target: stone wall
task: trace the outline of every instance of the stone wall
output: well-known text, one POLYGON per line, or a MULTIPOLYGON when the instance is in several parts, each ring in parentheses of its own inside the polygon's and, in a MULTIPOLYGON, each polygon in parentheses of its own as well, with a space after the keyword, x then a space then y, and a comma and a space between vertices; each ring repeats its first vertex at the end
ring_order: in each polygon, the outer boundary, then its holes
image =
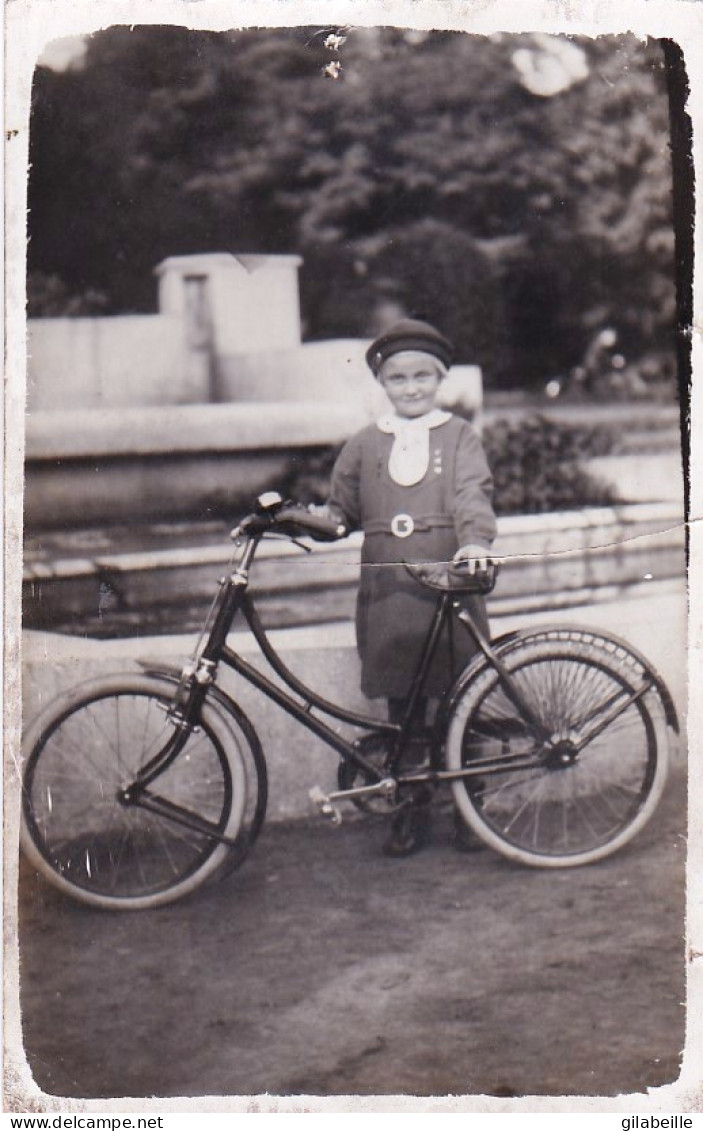
MULTIPOLYGON (((159 280, 159 312, 151 315, 29 319, 28 324, 28 412, 204 403, 215 400, 219 359, 268 353, 300 347, 301 329, 297 271, 301 261, 297 256, 211 254, 168 258, 156 270, 159 280)), ((286 399, 286 372, 280 368, 276 371, 278 395, 272 399, 286 399)))
MULTIPOLYGON (((667 581, 654 581, 620 591, 605 602, 572 604, 564 608, 526 614, 490 615, 494 636, 521 627, 567 622, 620 635, 646 654, 668 684, 681 717, 686 710, 686 593, 683 578, 667 581)), ((26 724, 57 694, 93 677, 118 671, 139 672, 138 659, 180 665, 195 645, 192 637, 166 637, 103 642, 39 633, 25 633, 23 648, 23 695, 26 724)), ((337 757, 327 746, 229 669, 222 670, 218 681, 249 715, 261 739, 268 764, 270 783, 269 820, 308 816, 314 812, 307 793, 317 783, 327 790, 336 788, 337 757)), ((348 623, 270 633, 284 660, 298 677, 328 697, 352 708, 382 713, 382 700, 369 703, 361 697, 353 625, 348 623)), ((236 632, 228 642, 264 671, 266 666, 250 636, 236 632)))
POLYGON ((38 412, 28 417, 26 435, 25 522, 29 530, 103 524, 211 517, 215 514, 237 515, 263 490, 281 483, 291 462, 307 448, 338 444, 368 420, 360 407, 304 402, 298 403, 144 406, 140 408, 38 412))
POLYGON ((104 318, 63 318, 29 319, 28 324, 28 357, 27 408, 29 413, 117 408, 150 405, 190 403, 205 399, 201 380, 184 364, 183 325, 179 319, 161 315, 104 318))

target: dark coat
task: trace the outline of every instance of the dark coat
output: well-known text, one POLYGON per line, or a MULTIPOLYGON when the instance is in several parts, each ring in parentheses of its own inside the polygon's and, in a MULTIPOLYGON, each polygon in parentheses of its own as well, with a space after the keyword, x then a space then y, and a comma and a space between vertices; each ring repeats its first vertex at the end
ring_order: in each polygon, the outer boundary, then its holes
MULTIPOLYGON (((365 530, 357 611, 357 640, 362 663, 362 691, 370 698, 382 696, 402 699, 408 692, 437 600, 434 594, 410 577, 400 562, 449 562, 458 548, 471 542, 489 547, 497 530, 491 503, 492 480, 480 440, 468 423, 454 416, 430 431, 430 460, 424 479, 412 486, 401 486, 390 479, 388 463, 394 437, 372 424, 350 438, 337 459, 332 478, 330 505, 342 513, 349 528, 365 530), (398 515, 412 515, 414 531, 402 539, 391 532, 391 520, 398 515)), ((472 640, 461 626, 456 627, 453 646, 446 631, 438 647, 425 687, 425 695, 441 696, 476 650, 472 640)), ((472 597, 465 600, 485 631, 489 631, 483 599, 472 597)))

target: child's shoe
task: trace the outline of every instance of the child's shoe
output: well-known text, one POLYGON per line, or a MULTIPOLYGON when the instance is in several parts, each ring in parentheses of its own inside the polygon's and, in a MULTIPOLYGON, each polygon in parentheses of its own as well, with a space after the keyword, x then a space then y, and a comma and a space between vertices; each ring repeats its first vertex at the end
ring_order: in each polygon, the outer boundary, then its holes
POLYGON ((429 841, 430 823, 430 813, 428 804, 419 804, 411 802, 401 809, 393 819, 390 835, 382 847, 383 854, 390 857, 405 857, 416 853, 426 847, 429 841))
POLYGON ((455 811, 454 816, 454 827, 452 841, 454 848, 461 853, 470 854, 483 850, 486 846, 466 824, 461 817, 459 813, 455 811))

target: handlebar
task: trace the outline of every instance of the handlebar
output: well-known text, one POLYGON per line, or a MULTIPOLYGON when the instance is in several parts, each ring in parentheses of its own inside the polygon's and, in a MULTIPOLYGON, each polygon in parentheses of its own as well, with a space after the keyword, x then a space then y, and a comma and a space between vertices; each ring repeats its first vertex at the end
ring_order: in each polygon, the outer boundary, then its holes
POLYGON ((294 538, 307 535, 318 541, 335 541, 345 536, 348 532, 344 524, 335 519, 312 513, 304 505, 284 501, 278 493, 271 492, 259 497, 256 511, 245 517, 231 533, 231 537, 235 539, 241 535, 261 536, 267 533, 276 533, 294 538))
POLYGON ((348 533, 344 524, 335 519, 312 513, 300 504, 286 504, 277 514, 275 520, 275 527, 283 533, 287 532, 284 527, 289 526, 294 528, 294 532, 306 534, 319 541, 334 541, 344 537, 348 533))

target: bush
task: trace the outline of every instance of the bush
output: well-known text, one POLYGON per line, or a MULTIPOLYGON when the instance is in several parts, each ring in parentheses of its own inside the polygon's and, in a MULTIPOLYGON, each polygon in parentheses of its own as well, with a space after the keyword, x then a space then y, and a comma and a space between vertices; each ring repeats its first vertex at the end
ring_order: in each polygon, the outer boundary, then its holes
MULTIPOLYGON (((608 454, 614 447, 614 433, 602 428, 589 428, 558 424, 539 415, 514 423, 503 419, 485 428, 483 435, 484 448, 494 476, 494 504, 497 515, 545 513, 551 511, 572 510, 587 506, 607 506, 618 501, 616 491, 590 474, 583 466, 584 460, 608 454)), ((313 450, 293 460, 283 486, 284 494, 306 504, 324 502, 328 493, 331 474, 339 447, 313 450)))
POLYGON ((90 286, 80 293, 73 293, 65 282, 57 274, 47 274, 40 271, 36 271, 28 273, 27 284, 27 315, 31 318, 70 317, 83 317, 104 314, 109 305, 107 295, 90 286))
POLYGON ((276 482, 276 488, 286 497, 306 505, 324 503, 328 497, 333 467, 341 448, 335 446, 316 449, 310 449, 301 455, 292 457, 286 476, 276 482))
POLYGON ((586 506, 609 505, 617 501, 617 495, 611 487, 592 476, 583 466, 583 461, 610 453, 614 444, 613 434, 602 428, 587 428, 560 424, 540 416, 535 416, 513 423, 502 419, 484 430, 483 439, 485 451, 494 476, 494 504, 497 515, 543 513, 551 511, 571 510, 586 506))

